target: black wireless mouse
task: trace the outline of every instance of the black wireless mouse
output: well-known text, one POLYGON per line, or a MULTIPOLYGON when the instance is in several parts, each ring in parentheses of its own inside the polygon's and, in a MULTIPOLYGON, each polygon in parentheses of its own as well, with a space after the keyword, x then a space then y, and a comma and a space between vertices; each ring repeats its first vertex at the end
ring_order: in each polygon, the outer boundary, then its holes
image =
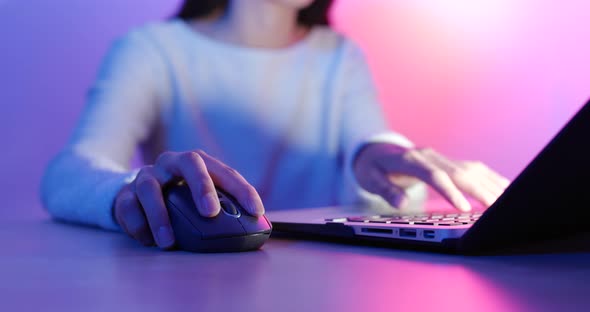
POLYGON ((217 216, 210 218, 201 216, 196 207, 189 187, 184 183, 179 183, 166 188, 163 193, 176 241, 176 248, 194 252, 238 252, 259 249, 270 236, 272 228, 271 224, 265 216, 257 217, 249 215, 233 197, 222 190, 218 188, 217 192, 220 200, 221 211, 217 216))

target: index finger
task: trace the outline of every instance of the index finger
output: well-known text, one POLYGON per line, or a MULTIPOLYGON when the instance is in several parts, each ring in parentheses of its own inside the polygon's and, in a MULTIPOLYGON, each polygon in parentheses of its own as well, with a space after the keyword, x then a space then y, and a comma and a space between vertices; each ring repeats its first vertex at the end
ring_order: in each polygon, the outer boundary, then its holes
POLYGON ((462 193, 457 187, 447 173, 439 169, 435 169, 427 173, 425 177, 421 179, 432 187, 456 208, 462 211, 471 211, 472 208, 471 205, 462 193))
POLYGON ((265 210, 261 199, 255 188, 247 182, 245 178, 234 169, 226 165, 220 161, 203 152, 200 154, 206 163, 211 177, 215 183, 238 200, 246 210, 250 214, 254 216, 262 216, 265 210))

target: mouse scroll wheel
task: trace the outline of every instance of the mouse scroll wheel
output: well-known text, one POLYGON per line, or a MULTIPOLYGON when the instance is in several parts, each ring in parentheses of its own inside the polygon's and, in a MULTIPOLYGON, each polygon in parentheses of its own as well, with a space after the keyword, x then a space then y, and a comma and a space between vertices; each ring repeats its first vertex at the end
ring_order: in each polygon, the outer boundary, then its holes
POLYGON ((239 216, 239 213, 236 207, 231 202, 223 200, 220 201, 221 208, 225 213, 231 216, 239 216))

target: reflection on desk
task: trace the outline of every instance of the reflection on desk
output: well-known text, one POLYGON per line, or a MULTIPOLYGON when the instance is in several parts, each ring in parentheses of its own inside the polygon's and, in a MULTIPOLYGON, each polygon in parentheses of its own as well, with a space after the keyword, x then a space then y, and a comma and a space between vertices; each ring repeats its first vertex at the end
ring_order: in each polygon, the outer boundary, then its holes
POLYGON ((0 252, 0 311, 296 311, 572 311, 590 310, 588 299, 590 272, 590 253, 467 257, 318 242, 271 239, 260 251, 234 254, 194 254, 183 252, 162 252, 155 248, 146 248, 121 234, 52 222, 46 216, 3 219, 0 224, 0 239, 3 247, 0 252))

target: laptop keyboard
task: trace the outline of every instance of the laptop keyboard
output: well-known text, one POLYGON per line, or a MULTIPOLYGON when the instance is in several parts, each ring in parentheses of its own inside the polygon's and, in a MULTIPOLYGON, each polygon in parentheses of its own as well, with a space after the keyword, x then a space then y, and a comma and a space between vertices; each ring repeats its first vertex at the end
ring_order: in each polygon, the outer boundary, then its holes
POLYGON ((460 213, 442 214, 438 213, 428 214, 420 214, 409 216, 388 216, 384 215, 372 216, 366 216, 330 219, 325 219, 326 222, 354 222, 380 224, 395 224, 418 225, 447 226, 454 226, 474 224, 482 214, 481 212, 470 212, 466 213, 460 213))

